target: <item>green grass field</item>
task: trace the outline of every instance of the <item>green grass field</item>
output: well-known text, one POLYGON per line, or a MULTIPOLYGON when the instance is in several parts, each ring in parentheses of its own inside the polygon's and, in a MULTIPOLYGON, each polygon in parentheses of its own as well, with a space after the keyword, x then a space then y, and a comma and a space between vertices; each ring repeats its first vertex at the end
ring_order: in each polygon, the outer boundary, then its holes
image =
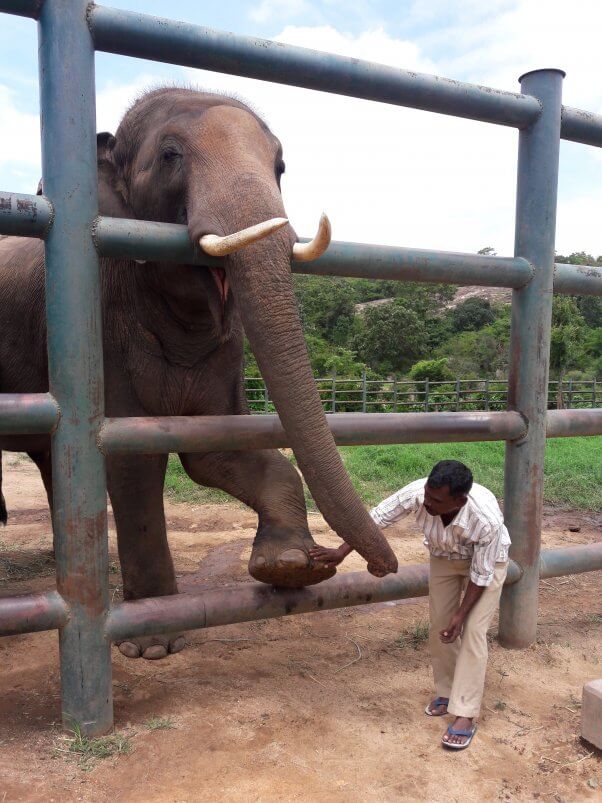
MULTIPOLYGON (((364 502, 373 505, 392 492, 413 480, 427 475, 435 462, 442 459, 458 459, 470 466, 477 482, 489 488, 500 498, 503 494, 504 444, 499 442, 473 443, 427 444, 395 446, 347 447, 340 449, 347 469, 364 502)), ((602 510, 602 437, 550 439, 547 444, 545 464, 545 502, 567 508, 580 508, 598 511, 602 510)), ((194 503, 232 501, 231 497, 219 491, 199 487, 190 481, 181 466, 177 457, 171 455, 166 480, 166 493, 172 499, 194 503)))

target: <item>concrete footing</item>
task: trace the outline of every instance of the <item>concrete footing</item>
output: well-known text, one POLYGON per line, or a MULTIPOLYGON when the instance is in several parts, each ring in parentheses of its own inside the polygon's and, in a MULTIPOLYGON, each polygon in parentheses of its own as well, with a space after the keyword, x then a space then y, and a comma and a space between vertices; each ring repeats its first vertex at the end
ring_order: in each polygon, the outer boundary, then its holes
POLYGON ((602 679, 598 679, 589 682, 583 686, 581 732, 582 738, 589 742, 599 749, 602 749, 602 679))

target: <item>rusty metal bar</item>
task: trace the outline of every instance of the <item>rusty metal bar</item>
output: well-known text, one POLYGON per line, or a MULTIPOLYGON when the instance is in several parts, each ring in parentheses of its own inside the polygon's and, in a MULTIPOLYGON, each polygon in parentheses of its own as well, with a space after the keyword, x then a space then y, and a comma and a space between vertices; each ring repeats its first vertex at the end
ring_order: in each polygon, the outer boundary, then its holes
POLYGON ((602 542, 592 544, 544 550, 541 554, 540 567, 540 577, 544 579, 593 571, 602 570, 602 542))
POLYGON ((587 408, 585 409, 557 410, 548 410, 547 415, 547 438, 602 435, 602 408, 587 408))
MULTIPOLYGON (((111 609, 107 621, 107 636, 111 641, 164 632, 168 630, 185 630, 221 626, 235 623, 394 600, 428 595, 429 564, 401 566, 396 574, 378 580, 366 572, 342 573, 318 585, 297 590, 275 589, 260 583, 251 583, 211 590, 196 594, 181 594, 121 603, 111 609)), ((520 575, 519 567, 511 563, 506 583, 517 582, 520 575)))
POLYGON ((96 49, 101 51, 247 77, 327 92, 520 128, 532 123, 540 114, 540 106, 535 98, 424 74, 406 71, 388 66, 258 38, 237 35, 192 24, 98 5, 91 6, 89 18, 96 49))
POLYGON ((515 254, 527 258, 536 271, 529 285, 513 291, 508 392, 508 407, 521 412, 530 423, 526 438, 507 442, 505 469, 505 520, 512 539, 511 556, 524 568, 520 583, 503 591, 500 612, 500 642, 507 646, 526 647, 536 639, 539 580, 539 562, 543 497, 544 462, 553 286, 554 253, 557 198, 561 101, 563 73, 558 70, 538 70, 521 77, 521 91, 540 99, 543 113, 533 125, 519 134, 515 254))
POLYGON ((64 600, 57 591, 7 597, 0 597, 0 636, 10 636, 25 633, 51 630, 61 628, 66 624, 68 616, 68 608, 64 600))
MULTIPOLYGON (((211 590, 196 594, 181 594, 121 603, 111 609, 106 623, 107 637, 112 640, 164 632, 168 630, 203 628, 286 615, 424 596, 428 594, 429 564, 401 566, 396 574, 378 580, 365 572, 341 574, 319 585, 297 590, 277 590, 259 582, 211 590)), ((56 590, 39 594, 0 598, 0 637, 64 627, 68 617, 68 607, 56 590)), ((541 553, 540 574, 542 579, 559 576, 602 570, 602 543, 546 550, 541 553)), ((521 567, 511 560, 506 585, 517 583, 521 575, 521 567)))
MULTIPOLYGON (((120 453, 155 453, 282 448, 288 446, 289 441, 277 415, 241 415, 237 416, 211 416, 127 418, 108 418, 99 433, 100 448, 105 454, 120 453)), ((525 420, 516 411, 498 412, 384 413, 348 413, 328 414, 326 417, 337 443, 342 446, 372 444, 446 442, 506 440, 524 437, 526 430, 525 420)))
POLYGON ((39 15, 43 0, 0 0, 0 12, 37 19, 39 15))
POLYGON ((112 695, 110 649, 103 632, 105 612, 109 604, 105 461, 97 447, 96 436, 104 415, 104 397, 99 262, 91 235, 92 224, 98 214, 94 70, 94 52, 87 20, 87 0, 45 0, 39 19, 39 60, 42 125, 42 156, 44 188, 57 214, 45 242, 49 380, 51 392, 63 412, 52 440, 53 483, 53 520, 57 565, 57 589, 70 609, 70 618, 60 632, 60 649, 63 721, 68 728, 76 724, 86 736, 106 733, 112 726, 112 695))
POLYGON ((54 431, 58 423, 60 415, 58 404, 50 394, 0 394, 0 435, 13 434, 48 434, 54 431))
POLYGON ((602 116, 589 112, 570 107, 563 106, 561 118, 561 138, 567 140, 597 147, 602 147, 602 116))
MULTIPOLYGON (((520 257, 503 257, 333 241, 325 254, 317 260, 307 263, 292 263, 292 272, 313 275, 328 275, 363 278, 519 288, 528 283, 534 272, 528 262, 520 257)), ((220 260, 207 256, 191 243, 186 226, 147 221, 99 217, 94 228, 94 239, 100 254, 107 257, 168 261, 204 265, 220 265, 220 260)), ((602 269, 592 266, 556 265, 555 293, 602 295, 602 269)))
POLYGON ((51 203, 43 196, 4 192, 0 191, 0 234, 18 236, 44 238, 53 222, 54 213, 51 203))
POLYGON ((578 265, 556 263, 554 267, 554 292, 557 293, 571 295, 589 295, 602 296, 602 266, 578 265))

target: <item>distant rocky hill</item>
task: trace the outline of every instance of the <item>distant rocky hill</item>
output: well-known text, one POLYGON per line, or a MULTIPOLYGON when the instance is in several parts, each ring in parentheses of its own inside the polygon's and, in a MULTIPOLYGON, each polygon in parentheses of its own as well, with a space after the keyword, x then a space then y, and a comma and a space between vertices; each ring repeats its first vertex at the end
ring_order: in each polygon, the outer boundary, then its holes
MULTIPOLYGON (((473 286, 467 286, 465 287, 460 287, 453 298, 443 306, 443 309, 451 309, 457 306, 461 303, 471 298, 479 298, 487 300, 492 304, 502 304, 511 302, 512 289, 504 288, 473 286)), ((362 313, 369 308, 391 303, 395 298, 385 298, 372 301, 360 303, 355 305, 355 310, 358 314, 362 313)))

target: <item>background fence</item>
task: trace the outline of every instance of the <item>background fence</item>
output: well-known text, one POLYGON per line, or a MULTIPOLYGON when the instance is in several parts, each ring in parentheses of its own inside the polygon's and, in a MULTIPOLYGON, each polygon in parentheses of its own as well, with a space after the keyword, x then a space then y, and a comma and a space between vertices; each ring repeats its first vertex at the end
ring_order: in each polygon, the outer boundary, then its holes
MULTIPOLYGON (((361 377, 316 377, 316 382, 325 412, 415 412, 466 411, 499 411, 507 409, 508 380, 477 379, 442 381, 414 381, 391 379, 368 379, 364 373, 361 377)), ((548 385, 548 409, 581 409, 597 407, 600 401, 600 384, 593 380, 577 380, 570 379, 563 381, 550 381, 548 385)), ((251 412, 257 414, 276 412, 262 378, 245 377, 245 391, 251 412)))

